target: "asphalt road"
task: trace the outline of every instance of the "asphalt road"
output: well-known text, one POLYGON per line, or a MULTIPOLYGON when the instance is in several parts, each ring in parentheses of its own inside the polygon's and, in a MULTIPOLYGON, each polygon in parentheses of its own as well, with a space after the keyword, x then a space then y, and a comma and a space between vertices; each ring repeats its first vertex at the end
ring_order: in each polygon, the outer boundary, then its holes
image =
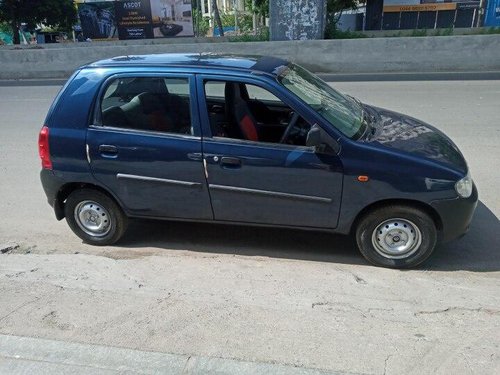
MULTIPOLYGON (((114 362, 74 354, 92 348, 118 347, 148 352, 169 353, 187 362, 182 366, 187 373, 208 358, 219 361, 215 367, 231 373, 252 363, 263 365, 253 372, 277 373, 277 366, 286 373, 298 370, 317 369, 345 373, 387 374, 462 373, 494 374, 500 372, 500 200, 497 193, 500 182, 500 128, 499 121, 500 81, 469 81, 383 82, 341 82, 334 86, 369 103, 404 112, 426 121, 445 131, 462 149, 477 184, 481 199, 470 231, 463 239, 439 247, 431 259, 420 269, 407 272, 370 267, 355 250, 349 238, 321 233, 143 221, 134 223, 118 247, 98 248, 82 244, 63 222, 57 222, 47 204, 38 177, 37 135, 58 86, 0 86, 0 213, 0 245, 6 252, 0 255, 0 372, 16 372, 44 362, 48 374, 64 362, 55 354, 42 357, 32 347, 52 345, 63 349, 65 341, 91 345, 62 355, 73 366, 86 369, 134 371, 114 356, 114 362), (55 341, 24 341, 17 336, 50 339, 55 341)), ((151 355, 143 364, 143 369, 155 370, 151 355)))

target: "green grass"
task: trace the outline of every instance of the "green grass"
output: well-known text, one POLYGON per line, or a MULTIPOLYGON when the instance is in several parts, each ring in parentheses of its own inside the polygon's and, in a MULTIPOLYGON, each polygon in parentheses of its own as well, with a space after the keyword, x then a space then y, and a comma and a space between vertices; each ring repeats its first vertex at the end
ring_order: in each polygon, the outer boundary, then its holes
POLYGON ((361 32, 348 30, 346 31, 339 30, 336 25, 337 24, 330 24, 326 26, 325 35, 325 39, 351 39, 362 38, 366 38, 369 37, 361 32))
POLYGON ((253 34, 244 34, 232 36, 228 36, 227 38, 229 42, 252 42, 265 41, 269 41, 269 29, 267 28, 263 28, 259 33, 255 35, 253 34))
POLYGON ((427 29, 416 29, 412 31, 410 35, 407 36, 414 37, 423 37, 428 36, 428 32, 427 29))
POLYGON ((433 35, 436 36, 449 36, 453 35, 454 31, 452 27, 449 27, 445 29, 437 29, 434 33, 433 35))
POLYGON ((478 30, 478 34, 500 34, 500 27, 491 27, 487 29, 484 29, 478 30))

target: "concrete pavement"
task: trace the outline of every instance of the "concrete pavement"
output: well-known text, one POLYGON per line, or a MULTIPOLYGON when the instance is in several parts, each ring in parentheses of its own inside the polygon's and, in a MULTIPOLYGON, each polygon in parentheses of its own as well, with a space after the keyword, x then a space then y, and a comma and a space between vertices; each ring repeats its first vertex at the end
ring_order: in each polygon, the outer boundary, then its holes
MULTIPOLYGON (((498 81, 439 81, 431 82, 365 82, 337 83, 336 87, 367 102, 411 114, 443 129, 463 150, 480 191, 480 203, 469 234, 460 240, 440 247, 421 269, 408 271, 388 270, 369 266, 354 249, 349 238, 320 233, 175 223, 134 222, 121 244, 103 249, 82 244, 62 222, 57 222, 45 200, 38 178, 37 134, 58 87, 0 87, 0 171, 2 175, 0 212, 0 279, 0 370, 47 372, 75 372, 75 365, 114 371, 131 362, 118 360, 120 353, 143 359, 148 373, 161 372, 155 365, 156 354, 165 366, 172 357, 181 368, 190 356, 212 363, 201 372, 239 372, 228 366, 243 366, 253 373, 266 373, 269 364, 272 372, 321 371, 338 373, 393 374, 461 373, 495 374, 500 372, 500 249, 498 244, 500 205, 497 195, 500 165, 498 111, 500 89, 498 81), (51 358, 51 363, 34 362, 51 358), (143 352, 154 352, 150 358, 143 352)), ((120 370, 134 372, 134 366, 120 370)), ((165 372, 178 372, 178 366, 165 372)))
POLYGON ((95 375, 120 374, 204 374, 210 373, 251 375, 258 374, 281 375, 325 375, 334 373, 319 370, 268 363, 248 362, 229 359, 142 351, 98 345, 93 345, 15 336, 0 335, 0 373, 13 375, 22 374, 81 374, 95 375))

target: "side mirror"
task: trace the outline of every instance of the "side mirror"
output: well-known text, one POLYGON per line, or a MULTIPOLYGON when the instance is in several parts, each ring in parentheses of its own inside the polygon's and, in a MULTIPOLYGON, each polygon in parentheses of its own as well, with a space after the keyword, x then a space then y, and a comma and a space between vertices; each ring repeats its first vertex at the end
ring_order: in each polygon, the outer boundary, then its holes
POLYGON ((322 141, 322 135, 321 130, 317 125, 313 125, 307 134, 306 141, 306 146, 309 147, 316 147, 321 145, 322 141))

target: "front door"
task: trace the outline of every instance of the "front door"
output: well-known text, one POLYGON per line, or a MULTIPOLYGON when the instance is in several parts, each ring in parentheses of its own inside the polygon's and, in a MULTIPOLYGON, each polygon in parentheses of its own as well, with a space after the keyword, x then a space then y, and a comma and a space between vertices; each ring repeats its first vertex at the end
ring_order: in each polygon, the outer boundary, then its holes
POLYGON ((94 125, 90 126, 87 135, 88 158, 95 178, 117 196, 128 213, 133 216, 198 219, 213 219, 202 158, 201 136, 195 101, 190 95, 194 90, 194 77, 189 75, 129 75, 110 78, 102 91, 94 125))
POLYGON ((305 146, 305 139, 312 124, 307 115, 293 110, 283 99, 278 98, 279 93, 270 86, 250 79, 237 81, 233 78, 203 76, 198 78, 198 92, 202 93, 200 103, 201 118, 210 123, 209 136, 204 136, 203 155, 206 163, 210 195, 215 219, 221 221, 232 221, 263 224, 324 228, 335 228, 338 220, 342 188, 342 169, 340 159, 334 152, 316 153, 313 148, 305 146), (223 115, 217 107, 222 103, 226 107, 223 115), (248 94, 262 92, 262 99, 248 94), (227 106, 236 105, 236 110, 227 106))

